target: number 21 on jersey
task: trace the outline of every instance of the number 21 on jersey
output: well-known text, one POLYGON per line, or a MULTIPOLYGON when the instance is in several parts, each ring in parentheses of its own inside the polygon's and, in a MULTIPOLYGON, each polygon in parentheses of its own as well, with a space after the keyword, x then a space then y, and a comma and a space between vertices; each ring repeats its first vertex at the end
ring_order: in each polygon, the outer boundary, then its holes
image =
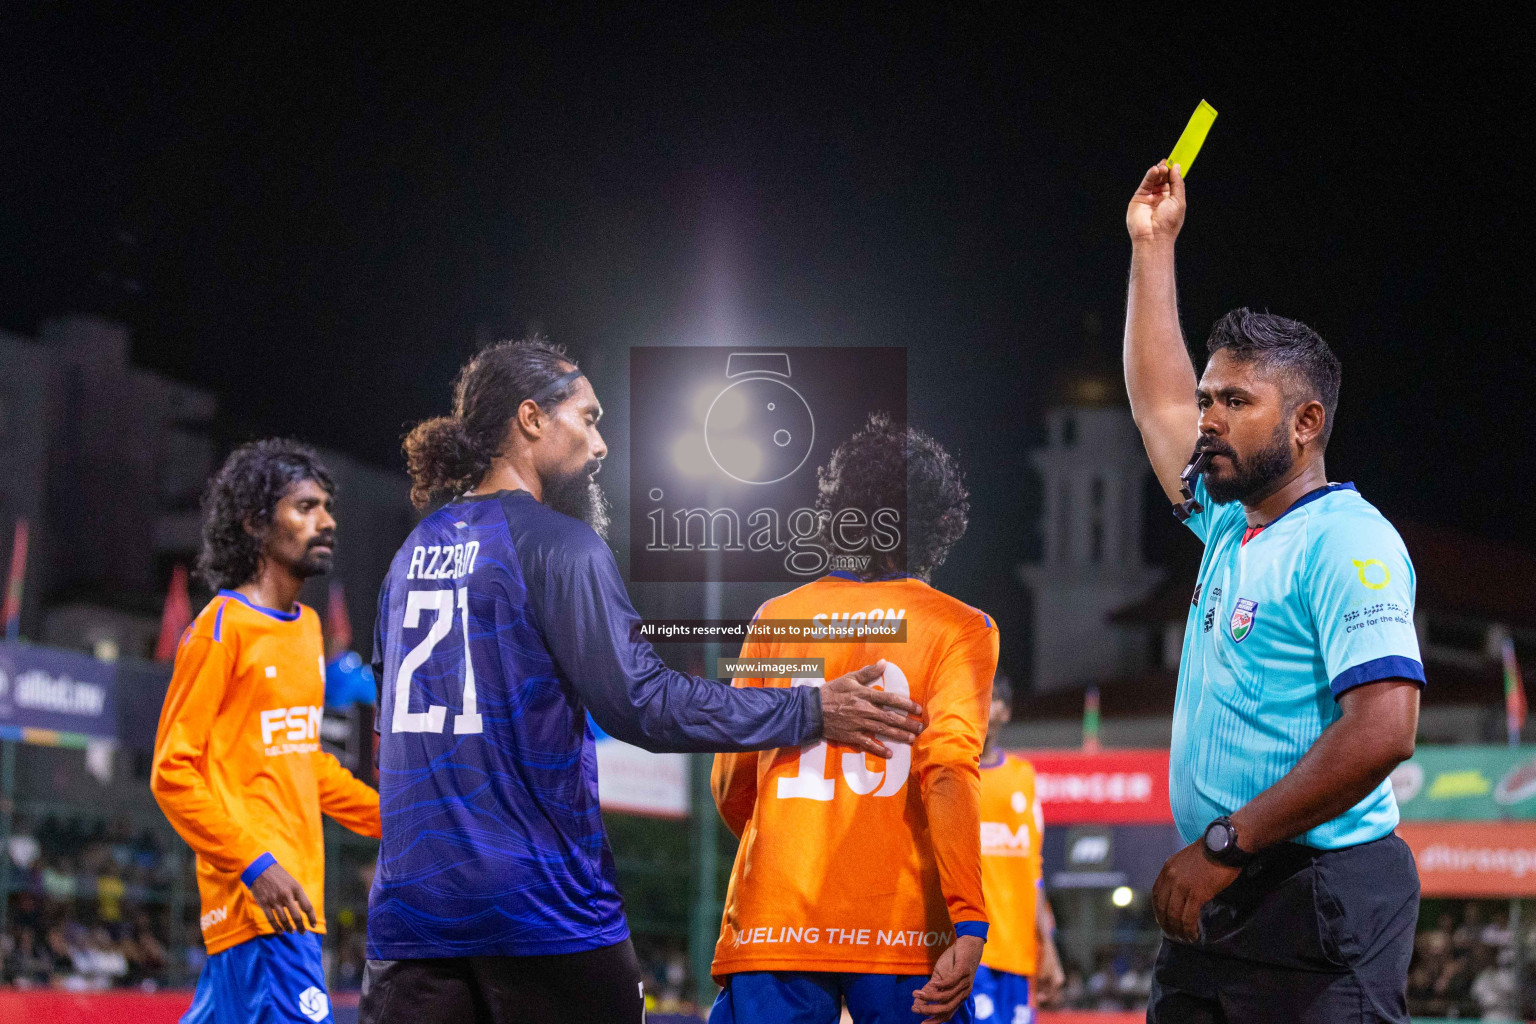
POLYGON ((479 734, 483 731, 482 719, 477 710, 477 696, 469 644, 468 587, 453 589, 412 590, 408 592, 402 625, 404 629, 419 629, 422 611, 433 610, 437 613, 425 638, 412 648, 401 662, 395 685, 391 731, 395 733, 443 732, 447 708, 441 705, 429 705, 426 711, 409 712, 412 676, 431 656, 435 647, 451 632, 456 595, 462 626, 464 649, 464 669, 462 711, 454 716, 454 734, 479 734))
MULTIPOLYGON (((907 781, 911 766, 911 745, 894 743, 892 757, 885 761, 883 770, 870 771, 863 751, 845 752, 841 758, 841 774, 848 787, 858 796, 886 797, 896 794, 907 781)), ((836 789, 836 778, 826 778, 827 744, 825 740, 800 748, 798 774, 777 779, 776 797, 780 799, 832 800, 836 789)), ((909 683, 902 669, 888 660, 880 684, 885 691, 903 696, 910 696, 909 683)), ((793 678, 791 686, 823 686, 824 679, 793 678)))

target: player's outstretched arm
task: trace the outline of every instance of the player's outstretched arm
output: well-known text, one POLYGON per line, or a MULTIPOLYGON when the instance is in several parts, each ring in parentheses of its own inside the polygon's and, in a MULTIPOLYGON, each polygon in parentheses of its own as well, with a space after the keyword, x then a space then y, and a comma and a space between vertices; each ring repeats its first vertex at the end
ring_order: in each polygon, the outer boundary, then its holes
POLYGON ((549 650, 565 677, 571 681, 599 726, 618 739, 655 752, 732 752, 799 746, 826 738, 886 758, 892 753, 882 740, 909 742, 922 730, 921 707, 906 698, 871 688, 882 670, 873 665, 816 687, 739 689, 676 671, 665 665, 648 642, 636 634, 640 619, 629 601, 611 551, 593 534, 585 547, 569 547, 553 555, 530 595, 536 601, 549 650))
POLYGON ((1132 245, 1123 353, 1126 382, 1132 411, 1156 475, 1170 501, 1180 501, 1179 476, 1190 457, 1198 436, 1199 413, 1195 393, 1197 380, 1179 323, 1174 246, 1185 216, 1185 187, 1179 169, 1163 162, 1149 169, 1127 208, 1126 222, 1132 245))

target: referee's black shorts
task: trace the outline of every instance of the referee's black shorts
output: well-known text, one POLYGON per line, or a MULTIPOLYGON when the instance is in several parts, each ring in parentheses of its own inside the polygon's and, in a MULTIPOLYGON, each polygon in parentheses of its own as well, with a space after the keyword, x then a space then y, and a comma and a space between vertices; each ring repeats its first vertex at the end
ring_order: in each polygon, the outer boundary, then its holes
POLYGON ((483 956, 436 959, 368 961, 365 968, 359 1016, 360 1024, 606 1024, 644 1024, 645 1010, 642 975, 630 940, 591 951, 561 955, 518 957, 483 956))
POLYGON ((1201 943, 1192 945, 1164 939, 1156 963, 1147 1018, 1149 1024, 1374 1024, 1409 1024, 1405 992, 1419 903, 1419 878, 1408 844, 1394 834, 1366 844, 1329 852, 1286 843, 1264 852, 1233 883, 1201 912, 1201 943))

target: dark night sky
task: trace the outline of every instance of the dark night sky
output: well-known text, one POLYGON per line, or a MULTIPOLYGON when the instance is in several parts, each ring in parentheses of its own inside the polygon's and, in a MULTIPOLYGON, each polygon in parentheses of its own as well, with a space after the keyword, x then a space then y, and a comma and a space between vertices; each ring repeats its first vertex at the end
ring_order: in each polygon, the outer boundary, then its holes
POLYGON ((294 433, 393 466, 402 425, 443 409, 452 372, 479 340, 541 328, 621 387, 626 346, 687 340, 909 346, 912 418, 960 450, 976 492, 975 529, 946 576, 968 600, 998 609, 1018 593, 996 570, 1028 552, 1029 473, 1023 457, 1054 375, 1082 355, 1086 312, 1103 317, 1103 354, 1113 356, 1123 309, 1125 202, 1146 166, 1165 154, 1202 95, 1222 112, 1194 174, 1180 266, 1185 330, 1198 341, 1218 314, 1242 303, 1306 319, 1334 345, 1345 365, 1344 392, 1328 465, 1391 515, 1514 539, 1532 474, 1531 193, 1525 150, 1533 112, 1529 54, 1511 25, 1338 13, 1332 20, 1197 21, 1192 8, 1144 8, 1136 24, 1104 13, 1066 22, 878 10, 797 22, 786 9, 661 22, 655 9, 621 15, 572 8, 563 21, 481 20, 429 23, 371 8, 351 16, 208 13, 13 1, 0 7, 0 246, 0 326, 27 332, 46 314, 104 302, 101 272, 131 274, 145 289, 129 306, 136 361, 218 391, 232 433, 294 433))

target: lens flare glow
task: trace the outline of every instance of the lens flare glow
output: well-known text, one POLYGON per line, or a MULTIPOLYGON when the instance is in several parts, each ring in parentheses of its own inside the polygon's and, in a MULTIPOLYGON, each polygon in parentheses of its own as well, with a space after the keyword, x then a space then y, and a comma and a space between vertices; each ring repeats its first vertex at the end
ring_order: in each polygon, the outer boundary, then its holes
POLYGON ((674 466, 682 474, 690 478, 700 479, 710 475, 714 470, 714 464, 702 433, 688 433, 680 437, 674 442, 671 453, 674 466))

